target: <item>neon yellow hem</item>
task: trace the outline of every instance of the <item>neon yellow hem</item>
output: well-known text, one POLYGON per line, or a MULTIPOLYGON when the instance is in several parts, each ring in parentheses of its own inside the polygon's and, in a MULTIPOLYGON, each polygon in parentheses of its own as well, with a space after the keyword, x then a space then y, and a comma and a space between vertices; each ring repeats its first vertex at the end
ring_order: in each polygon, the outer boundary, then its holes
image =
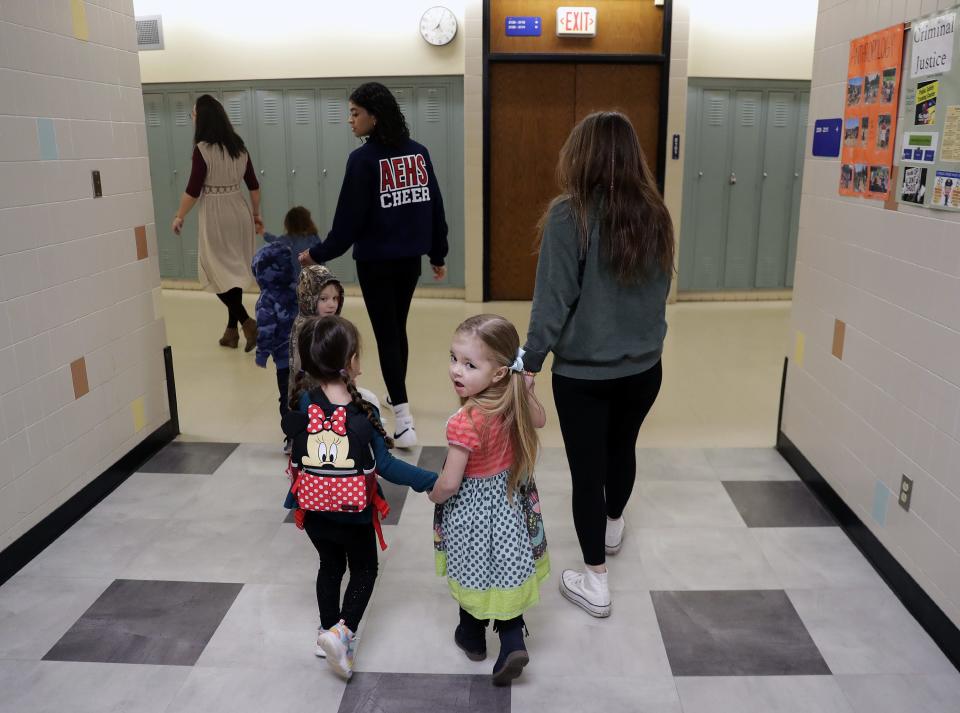
MULTIPOLYGON (((494 619, 505 620, 515 618, 537 603, 540 599, 539 590, 540 583, 549 577, 550 571, 549 555, 545 552, 541 558, 535 561, 535 574, 517 587, 509 589, 500 589, 478 590, 466 588, 448 577, 448 584, 451 594, 464 610, 477 619, 494 619)), ((435 568, 438 576, 446 576, 446 552, 435 551, 435 568)))

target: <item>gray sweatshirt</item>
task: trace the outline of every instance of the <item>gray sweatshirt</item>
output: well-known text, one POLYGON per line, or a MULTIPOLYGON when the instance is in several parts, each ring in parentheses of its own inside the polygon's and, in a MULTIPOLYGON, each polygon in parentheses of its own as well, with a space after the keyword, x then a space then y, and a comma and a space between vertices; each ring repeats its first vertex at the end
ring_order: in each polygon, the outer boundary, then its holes
POLYGON ((666 333, 665 307, 670 285, 670 276, 656 270, 639 283, 622 286, 600 257, 599 222, 592 217, 589 222, 590 242, 585 262, 582 286, 578 284, 578 225, 567 203, 560 203, 551 210, 545 228, 538 262, 531 316, 523 360, 526 370, 539 371, 548 352, 554 351, 553 371, 561 376, 589 380, 615 379, 640 373, 654 366, 660 358, 666 333))

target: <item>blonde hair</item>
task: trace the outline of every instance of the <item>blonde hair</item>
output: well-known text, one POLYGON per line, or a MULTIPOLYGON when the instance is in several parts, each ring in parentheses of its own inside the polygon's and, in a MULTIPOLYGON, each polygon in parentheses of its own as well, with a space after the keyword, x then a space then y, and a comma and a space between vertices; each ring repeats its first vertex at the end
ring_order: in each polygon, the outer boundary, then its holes
MULTIPOLYGON (((484 429, 490 421, 499 420, 508 434, 513 454, 513 460, 508 481, 508 496, 512 496, 518 486, 532 479, 539 448, 539 442, 527 396, 527 387, 522 373, 509 370, 505 378, 493 383, 483 391, 463 401, 468 414, 475 410, 484 417, 484 429)), ((492 361, 501 367, 509 367, 514 362, 520 345, 519 336, 515 327, 503 317, 491 314, 481 314, 469 318, 459 325, 454 334, 474 336, 486 346, 492 361)))

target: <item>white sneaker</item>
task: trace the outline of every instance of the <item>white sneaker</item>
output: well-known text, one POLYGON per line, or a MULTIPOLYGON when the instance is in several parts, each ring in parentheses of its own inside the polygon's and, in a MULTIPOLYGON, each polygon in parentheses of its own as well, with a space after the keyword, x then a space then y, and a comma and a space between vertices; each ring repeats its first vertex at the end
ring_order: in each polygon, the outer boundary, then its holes
POLYGON ((326 631, 322 626, 318 626, 317 631, 317 641, 315 651, 315 656, 322 658, 326 658, 326 653, 322 647, 321 642, 322 637, 326 631))
POLYGON ((405 403, 393 406, 394 414, 394 421, 395 425, 393 438, 395 446, 399 448, 411 448, 417 445, 417 438, 413 418, 410 412, 409 404, 405 403))
POLYGON ((598 618, 604 618, 610 616, 611 610, 611 602, 606 571, 602 573, 596 573, 586 568, 586 571, 564 570, 561 575, 560 584, 560 593, 572 603, 578 606, 591 615, 598 618))
POLYGON ((605 552, 609 555, 616 555, 621 549, 625 532, 625 522, 622 516, 616 519, 607 518, 605 536, 605 552))
POLYGON ((351 678, 353 670, 354 660, 355 637, 342 620, 318 637, 318 643, 325 653, 327 662, 334 671, 347 680, 351 678))

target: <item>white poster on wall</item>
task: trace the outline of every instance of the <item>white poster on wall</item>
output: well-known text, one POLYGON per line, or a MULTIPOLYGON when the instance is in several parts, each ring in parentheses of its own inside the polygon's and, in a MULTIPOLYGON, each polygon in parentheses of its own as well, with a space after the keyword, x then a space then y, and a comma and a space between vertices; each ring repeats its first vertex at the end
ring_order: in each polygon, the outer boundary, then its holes
POLYGON ((947 13, 913 24, 911 32, 912 46, 911 77, 914 78, 948 72, 951 68, 954 40, 956 13, 947 13))

